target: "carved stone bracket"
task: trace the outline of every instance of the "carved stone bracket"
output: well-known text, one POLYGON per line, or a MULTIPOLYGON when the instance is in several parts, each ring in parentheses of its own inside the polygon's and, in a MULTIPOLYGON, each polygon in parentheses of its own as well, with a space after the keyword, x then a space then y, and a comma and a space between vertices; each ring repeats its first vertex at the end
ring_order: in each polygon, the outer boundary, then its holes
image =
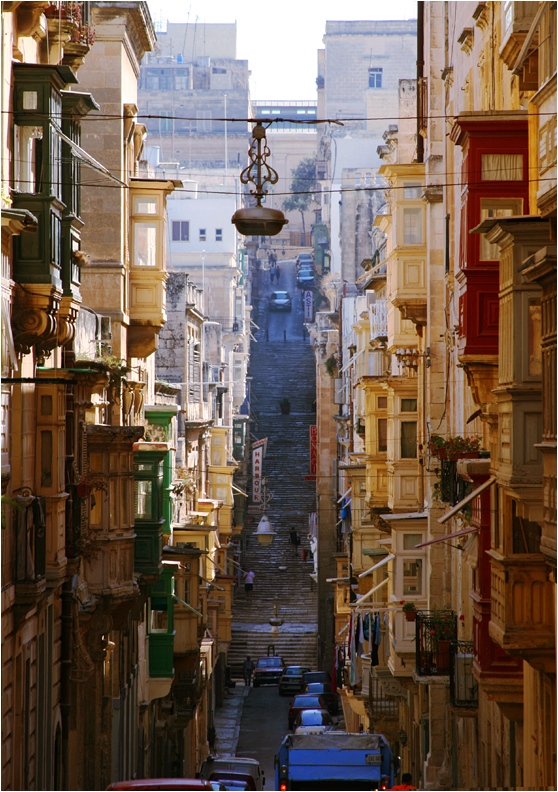
POLYGON ((12 316, 14 343, 18 352, 29 354, 31 348, 35 347, 39 356, 48 355, 59 343, 59 326, 58 315, 62 296, 61 292, 49 285, 45 287, 38 284, 33 284, 33 290, 29 291, 16 284, 14 295, 14 308, 12 316))

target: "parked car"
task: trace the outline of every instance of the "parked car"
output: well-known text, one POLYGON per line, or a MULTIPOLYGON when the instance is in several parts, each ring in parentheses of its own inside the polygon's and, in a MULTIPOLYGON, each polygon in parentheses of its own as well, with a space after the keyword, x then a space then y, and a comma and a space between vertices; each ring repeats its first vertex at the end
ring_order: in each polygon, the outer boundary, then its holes
POLYGON ((255 779, 248 773, 238 773, 230 771, 218 771, 210 775, 209 782, 215 784, 215 789, 222 790, 234 790, 254 792, 256 790, 255 779))
MULTIPOLYGON (((265 783, 265 777, 258 760, 250 758, 230 756, 220 757, 213 755, 209 755, 202 764, 201 769, 199 774, 201 779, 210 779, 217 774, 225 774, 230 776, 234 774, 250 775, 254 781, 254 790, 263 790, 265 783)), ((224 783, 221 779, 219 783, 224 783)), ((214 779, 213 783, 217 783, 214 779)))
POLYGON ((183 778, 153 778, 149 779, 136 779, 116 782, 107 787, 107 790, 213 790, 220 788, 213 786, 209 780, 199 778, 195 779, 183 778))
POLYGON ((285 670, 279 682, 279 695, 285 695, 289 693, 299 693, 302 689, 302 679, 304 673, 311 670, 304 666, 288 666, 285 670))
POLYGON ((292 299, 290 293, 286 291, 273 291, 269 298, 269 310, 276 311, 292 311, 292 299))
POLYGON ((327 706, 325 700, 322 696, 313 694, 298 694, 291 701, 288 714, 288 725, 289 729, 293 729, 294 723, 298 714, 302 711, 308 709, 323 709, 327 710, 327 706))
POLYGON ((314 285, 315 281, 315 275, 314 270, 307 267, 301 267, 297 275, 297 282, 300 287, 310 286, 314 285))
POLYGON ((308 264, 313 267, 314 261, 312 254, 307 252, 300 252, 296 258, 296 262, 297 268, 304 264, 308 264))
POLYGON ((296 718, 294 724, 294 730, 295 734, 305 734, 320 733, 332 730, 334 725, 331 715, 326 709, 308 709, 300 712, 296 718))
POLYGON ((278 683, 286 667, 284 660, 278 656, 268 656, 257 660, 253 676, 253 686, 258 687, 263 684, 278 683))
POLYGON ((326 671, 309 671, 304 673, 303 680, 303 687, 308 684, 314 682, 320 682, 327 685, 331 685, 331 678, 330 674, 326 671))
POLYGON ((321 695, 326 701, 329 712, 334 715, 338 713, 338 696, 337 692, 332 692, 330 684, 326 684, 321 682, 311 682, 304 685, 302 692, 321 695))

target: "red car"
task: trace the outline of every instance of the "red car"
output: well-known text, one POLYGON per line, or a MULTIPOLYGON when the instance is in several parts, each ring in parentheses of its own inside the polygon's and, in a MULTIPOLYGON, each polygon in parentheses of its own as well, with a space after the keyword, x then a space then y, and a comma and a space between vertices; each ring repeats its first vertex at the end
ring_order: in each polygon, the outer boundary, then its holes
POLYGON ((172 778, 158 778, 153 779, 138 779, 116 782, 107 787, 107 790, 213 790, 214 788, 208 780, 204 779, 172 778))
POLYGON ((263 684, 278 683, 285 669, 285 663, 282 657, 276 656, 268 656, 257 660, 253 675, 253 686, 258 687, 263 684))
POLYGON ((327 709, 327 705, 325 700, 321 695, 309 694, 297 694, 292 700, 290 704, 288 716, 288 726, 291 731, 293 728, 297 715, 304 710, 309 709, 327 709))

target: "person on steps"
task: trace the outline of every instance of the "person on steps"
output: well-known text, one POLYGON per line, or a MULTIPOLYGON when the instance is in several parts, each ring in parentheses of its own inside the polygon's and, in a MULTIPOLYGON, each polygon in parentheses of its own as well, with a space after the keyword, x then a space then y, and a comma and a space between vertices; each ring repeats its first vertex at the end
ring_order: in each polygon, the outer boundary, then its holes
POLYGON ((246 598, 249 603, 252 599, 252 595, 255 575, 253 571, 249 571, 244 573, 245 583, 245 588, 246 598))

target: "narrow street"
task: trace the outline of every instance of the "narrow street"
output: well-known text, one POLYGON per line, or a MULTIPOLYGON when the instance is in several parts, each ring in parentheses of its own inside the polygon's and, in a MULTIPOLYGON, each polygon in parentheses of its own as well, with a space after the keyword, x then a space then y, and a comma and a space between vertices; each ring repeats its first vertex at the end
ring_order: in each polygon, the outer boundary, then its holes
POLYGON ((274 758, 282 740, 288 729, 288 713, 290 697, 279 696, 277 684, 251 689, 244 701, 240 726, 240 735, 236 752, 238 756, 253 758, 259 761, 266 778, 265 791, 269 792, 276 789, 274 778, 274 758))
POLYGON ((314 482, 309 480, 309 428, 315 421, 315 357, 303 324, 302 296, 296 286, 296 266, 293 260, 281 262, 280 285, 271 284, 267 270, 262 268, 259 273, 259 308, 254 320, 258 326, 251 354, 251 440, 267 438, 267 449, 263 464, 263 474, 267 481, 267 495, 273 495, 266 512, 276 533, 271 546, 261 547, 253 536, 261 515, 254 509, 247 519, 242 537, 243 547, 242 563, 245 571, 252 570, 255 574, 253 599, 248 603, 241 585, 233 607, 233 626, 229 662, 237 678, 243 661, 248 654, 254 659, 274 651, 284 657, 286 663, 303 663, 315 668, 317 655, 317 601, 308 541, 308 515, 315 510, 314 482), (276 288, 289 291, 293 299, 292 312, 268 312, 268 296, 276 288), (277 638, 272 639, 269 618, 273 616, 275 605, 283 622, 277 638), (293 527, 298 531, 302 542, 297 555, 293 556, 288 533, 293 527), (286 396, 291 402, 290 415, 281 414, 278 400, 286 396))

